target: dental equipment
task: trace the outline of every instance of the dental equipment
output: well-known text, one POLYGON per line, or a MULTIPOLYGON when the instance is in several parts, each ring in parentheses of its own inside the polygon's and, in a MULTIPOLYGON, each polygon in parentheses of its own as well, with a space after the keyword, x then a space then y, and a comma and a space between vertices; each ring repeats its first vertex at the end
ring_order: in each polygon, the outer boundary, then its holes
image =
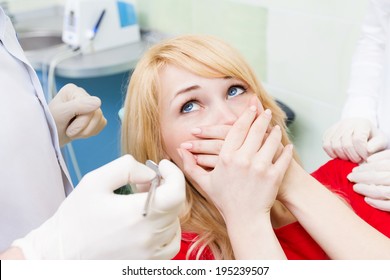
POLYGON ((161 175, 159 171, 158 166, 156 163, 151 160, 147 160, 145 164, 150 168, 156 172, 156 176, 155 177, 152 181, 151 186, 148 193, 144 209, 143 216, 146 217, 150 209, 153 198, 157 187, 160 185, 161 181, 161 175))
POLYGON ((137 20, 135 6, 135 0, 66 0, 62 38, 65 43, 75 49, 80 48, 83 54, 100 51, 121 46, 139 41, 140 39, 140 32, 137 20))
POLYGON ((100 25, 104 16, 106 12, 105 8, 101 13, 94 27, 91 31, 87 36, 90 40, 94 40, 94 38, 95 38, 100 25))

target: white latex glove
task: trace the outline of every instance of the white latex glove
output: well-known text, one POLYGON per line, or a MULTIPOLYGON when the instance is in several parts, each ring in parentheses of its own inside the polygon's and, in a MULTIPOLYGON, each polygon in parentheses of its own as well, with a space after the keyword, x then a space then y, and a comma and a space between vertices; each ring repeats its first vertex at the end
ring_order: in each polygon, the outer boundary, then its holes
POLYGON ((101 102, 99 98, 94 96, 90 96, 85 90, 73 84, 67 84, 62 88, 49 104, 49 108, 55 121, 61 146, 63 146, 74 139, 85 138, 98 134, 105 126, 107 122, 100 108, 101 102))
POLYGON ((367 158, 367 163, 362 164, 358 167, 354 168, 352 172, 348 176, 349 181, 356 183, 353 190, 365 196, 365 201, 370 205, 378 209, 386 211, 390 211, 390 150, 386 150, 375 154, 367 158))
POLYGON ((383 150, 388 146, 388 140, 384 133, 377 128, 367 119, 355 118, 341 120, 326 131, 323 137, 323 148, 328 155, 333 158, 340 158, 345 160, 349 160, 353 162, 358 163, 366 159, 370 155, 383 150))
POLYGON ((23 252, 26 259, 169 259, 175 256, 180 247, 181 234, 178 216, 185 198, 185 181, 182 173, 172 162, 165 160, 161 161, 159 167, 164 180, 163 184, 156 189, 153 205, 146 217, 142 215, 146 199, 148 193, 140 193, 128 195, 119 195, 112 192, 126 183, 148 183, 155 175, 154 171, 139 163, 131 155, 126 155, 86 175, 75 189, 65 200, 54 215, 41 226, 23 238, 15 241, 12 245, 20 248, 23 252))

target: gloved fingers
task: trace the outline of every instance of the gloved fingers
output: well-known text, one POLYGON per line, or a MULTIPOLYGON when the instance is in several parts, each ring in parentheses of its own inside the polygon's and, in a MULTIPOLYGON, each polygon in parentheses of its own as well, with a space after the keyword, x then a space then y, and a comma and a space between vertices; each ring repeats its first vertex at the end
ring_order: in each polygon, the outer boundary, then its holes
POLYGON ((365 184, 355 184, 353 187, 354 191, 362 195, 373 199, 390 200, 390 186, 381 185, 365 184))
POLYGON ((388 147, 388 139, 386 135, 380 130, 376 127, 373 126, 372 130, 372 134, 370 139, 368 142, 367 148, 369 153, 372 154, 376 153, 385 149, 388 147))
POLYGON ((367 197, 364 198, 366 203, 373 207, 383 211, 390 211, 390 200, 386 200, 374 199, 367 197))
POLYGON ((107 122, 103 115, 102 111, 99 109, 94 112, 90 114, 81 115, 76 118, 67 129, 67 135, 73 139, 80 138, 85 138, 96 135, 106 126, 107 122))
POLYGON ((367 148, 369 154, 374 154, 383 150, 387 148, 388 144, 388 142, 387 138, 381 136, 375 137, 368 141, 367 148))
POLYGON ((61 112, 62 119, 66 119, 70 120, 76 116, 90 113, 98 109, 101 105, 101 101, 98 97, 94 96, 90 96, 84 89, 73 84, 67 84, 62 88, 57 95, 53 100, 57 104, 58 108, 61 112))
POLYGON ((337 139, 333 139, 331 144, 333 149, 332 151, 336 156, 336 158, 339 158, 344 160, 348 160, 348 156, 345 153, 343 147, 343 143, 341 142, 341 138, 335 138, 337 139))
POLYGON ((86 97, 90 96, 83 88, 76 85, 72 83, 69 83, 62 87, 58 93, 59 94, 61 95, 64 101, 68 101, 74 99, 78 97, 86 97))
POLYGON ((69 137, 73 139, 78 138, 83 138, 81 137, 77 137, 75 136, 81 134, 83 130, 87 127, 90 120, 92 119, 93 113, 91 113, 89 114, 79 115, 74 118, 74 119, 69 125, 66 130, 66 135, 69 137))
POLYGON ((359 171, 350 173, 347 177, 349 181, 357 183, 369 184, 380 185, 389 185, 390 187, 390 172, 388 171, 375 171, 369 170, 371 171, 359 171))
POLYGON ((127 226, 131 227, 140 221, 146 219, 143 215, 147 198, 147 192, 137 193, 126 195, 115 194, 115 193, 106 194, 105 201, 106 206, 105 208, 98 206, 95 207, 100 207, 100 212, 102 212, 101 220, 108 221, 108 219, 113 226, 114 224, 127 227, 127 226))
POLYGON ((333 158, 340 158, 344 160, 348 160, 348 156, 345 154, 344 149, 344 142, 348 142, 347 138, 348 139, 352 139, 352 131, 348 130, 349 131, 345 131, 339 124, 334 130, 334 131, 329 141, 329 145, 332 151, 332 153, 336 156, 333 158))
POLYGON ((155 172, 146 166, 138 162, 130 155, 125 155, 85 175, 82 181, 86 182, 86 185, 90 185, 95 188, 100 189, 106 190, 113 191, 118 188, 129 183, 145 183, 149 182, 156 176, 155 172))
POLYGON ((165 229, 163 239, 160 241, 161 245, 156 251, 153 257, 153 259, 171 259, 176 256, 180 249, 181 241, 181 231, 179 219, 176 219, 176 220, 170 227, 165 229))
POLYGON ((361 131, 357 132, 355 131, 352 138, 352 144, 355 150, 360 158, 360 160, 354 162, 360 162, 368 157, 367 145, 368 141, 366 133, 362 133, 361 131))
POLYGON ((180 211, 181 207, 185 200, 185 179, 183 174, 181 170, 173 163, 168 160, 162 160, 159 164, 159 170, 164 181, 157 189, 154 197, 153 208, 159 211, 170 211, 175 210, 178 212, 180 211))
POLYGON ((368 157, 367 144, 368 140, 372 132, 372 126, 370 122, 366 120, 356 119, 345 119, 334 125, 325 132, 323 145, 324 149, 331 157, 335 158, 335 156, 345 160, 350 160, 354 162, 360 162, 368 157))
POLYGON ((323 144, 323 148, 326 153, 327 153, 329 157, 333 158, 337 158, 337 156, 334 152, 332 147, 329 145, 323 144))
MULTIPOLYGON (((370 122, 366 121, 364 121, 359 127, 357 123, 355 126, 353 130, 353 134, 352 139, 353 139, 353 143, 352 143, 357 153, 358 153, 362 160, 365 160, 368 156, 368 149, 367 147, 371 132, 371 130, 372 126, 370 122)), ((353 161, 356 162, 361 162, 359 161, 353 161)))
POLYGON ((151 186, 151 184, 149 181, 148 183, 143 183, 135 184, 131 184, 136 187, 134 188, 133 189, 133 190, 135 193, 139 193, 148 192, 151 186))
POLYGON ((363 159, 355 149, 354 147, 345 147, 344 149, 344 153, 349 161, 356 163, 362 162, 364 158, 363 159))
POLYGON ((335 126, 333 126, 327 130, 324 134, 323 139, 323 143, 322 145, 325 152, 332 158, 336 158, 338 156, 334 153, 332 145, 332 140, 334 136, 336 130, 335 126))
POLYGON ((374 154, 372 155, 367 158, 367 162, 370 163, 376 161, 386 160, 390 159, 390 149, 388 150, 382 151, 374 154))
POLYGON ((94 96, 88 96, 84 97, 78 97, 67 102, 67 103, 72 110, 73 117, 74 116, 86 114, 87 114, 91 113, 100 108, 101 104, 101 100, 98 97, 94 96))
MULTIPOLYGON (((357 163, 362 161, 362 157, 359 154, 356 149, 355 143, 360 141, 355 141, 353 135, 345 135, 347 136, 343 136, 341 142, 343 146, 343 149, 344 153, 350 161, 357 163)), ((364 154, 364 151, 362 151, 360 152, 364 154)))
POLYGON ((390 176, 390 159, 384 159, 386 160, 375 161, 364 163, 356 167, 352 170, 352 173, 356 172, 369 171, 375 172, 378 171, 388 171, 390 176))

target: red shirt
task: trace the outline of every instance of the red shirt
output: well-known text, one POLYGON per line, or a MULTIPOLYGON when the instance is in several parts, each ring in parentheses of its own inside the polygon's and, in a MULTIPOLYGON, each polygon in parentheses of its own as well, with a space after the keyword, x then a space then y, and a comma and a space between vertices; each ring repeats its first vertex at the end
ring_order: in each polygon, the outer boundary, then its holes
MULTIPOLYGON (((352 208, 361 218, 388 237, 390 237, 390 213, 376 209, 370 206, 364 201, 364 197, 353 191, 353 183, 349 182, 346 177, 357 164, 339 159, 335 159, 328 162, 313 173, 311 175, 328 188, 342 197, 350 204, 352 208)), ((274 230, 276 235, 288 259, 318 260, 330 258, 326 254, 297 221, 296 222, 274 230)), ((180 251, 174 259, 182 260, 186 259, 186 254, 191 244, 191 241, 198 235, 191 233, 183 233, 183 236, 180 251)), ((201 255, 201 259, 215 259, 209 249, 201 255)), ((195 259, 194 253, 189 259, 195 259)))

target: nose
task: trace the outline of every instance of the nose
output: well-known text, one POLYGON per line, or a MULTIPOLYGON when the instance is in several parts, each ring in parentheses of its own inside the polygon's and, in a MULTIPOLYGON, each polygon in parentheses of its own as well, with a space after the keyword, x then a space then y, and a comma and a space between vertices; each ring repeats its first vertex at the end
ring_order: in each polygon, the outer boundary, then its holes
POLYGON ((235 111, 231 108, 227 102, 222 102, 216 106, 215 115, 216 120, 218 124, 232 125, 234 124, 238 117, 238 116, 235 111))

